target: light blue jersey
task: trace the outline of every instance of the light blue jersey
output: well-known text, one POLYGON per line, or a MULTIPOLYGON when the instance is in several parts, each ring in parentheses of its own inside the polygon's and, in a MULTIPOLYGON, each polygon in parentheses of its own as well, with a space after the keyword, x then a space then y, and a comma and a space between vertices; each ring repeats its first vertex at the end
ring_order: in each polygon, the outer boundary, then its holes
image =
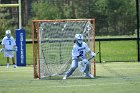
POLYGON ((81 47, 80 47, 75 43, 72 50, 72 59, 76 59, 80 58, 84 59, 85 58, 85 54, 90 51, 89 47, 88 46, 85 42, 83 42, 81 47))
POLYGON ((8 50, 12 50, 13 48, 16 44, 14 38, 11 36, 9 39, 6 35, 3 39, 1 44, 4 45, 5 49, 8 50))

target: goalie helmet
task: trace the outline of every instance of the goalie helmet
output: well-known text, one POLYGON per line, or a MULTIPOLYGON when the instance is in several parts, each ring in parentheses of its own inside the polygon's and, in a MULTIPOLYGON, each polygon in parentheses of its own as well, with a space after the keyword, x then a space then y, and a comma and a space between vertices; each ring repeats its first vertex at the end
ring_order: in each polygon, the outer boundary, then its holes
POLYGON ((82 45, 83 39, 83 35, 81 34, 75 34, 75 41, 80 47, 82 45))
POLYGON ((11 36, 11 30, 6 30, 6 32, 5 33, 8 38, 12 37, 11 36))

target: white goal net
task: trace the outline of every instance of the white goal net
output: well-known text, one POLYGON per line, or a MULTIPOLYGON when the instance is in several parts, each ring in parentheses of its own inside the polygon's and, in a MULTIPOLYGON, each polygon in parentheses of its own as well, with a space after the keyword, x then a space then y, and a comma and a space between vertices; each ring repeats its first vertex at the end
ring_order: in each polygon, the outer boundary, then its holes
MULTIPOLYGON (((33 20, 32 23, 32 28, 33 46, 33 53, 34 71, 34 77, 37 78, 41 79, 44 78, 49 78, 55 76, 59 76, 64 75, 67 70, 69 69, 71 62, 71 54, 72 48, 74 44, 74 38, 75 34, 83 34, 84 38, 84 41, 87 42, 87 43, 92 51, 94 51, 95 47, 95 20, 93 19, 68 19, 66 20, 33 20)), ((84 73, 81 72, 77 69, 73 74, 73 76, 80 76, 84 73)), ((95 63, 92 71, 90 72, 95 74, 95 63)))

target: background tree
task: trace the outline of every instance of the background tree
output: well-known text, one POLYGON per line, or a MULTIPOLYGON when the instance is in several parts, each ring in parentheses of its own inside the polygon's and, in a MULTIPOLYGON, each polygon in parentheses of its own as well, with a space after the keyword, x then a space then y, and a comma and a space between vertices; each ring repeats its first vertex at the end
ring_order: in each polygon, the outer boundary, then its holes
MULTIPOLYGON (((25 19, 23 20, 28 20, 28 24, 25 25, 27 32, 29 31, 30 33, 31 29, 31 20, 36 19, 69 19, 88 18, 95 18, 96 20, 96 35, 133 35, 136 27, 136 17, 135 0, 30 0, 32 1, 27 3, 32 3, 31 4, 30 11, 29 19, 25 19)), ((3 14, 3 12, 1 12, 1 24, 10 24, 5 26, 5 28, 6 29, 7 29, 6 26, 10 27, 10 25, 13 26, 13 24, 16 24, 15 20, 14 23, 11 15, 10 12, 6 12, 4 13, 9 13, 9 16, 12 18, 6 18, 7 14, 3 14), (5 23, 7 21, 10 23, 5 23)), ((7 0, 5 1, 3 0, 3 3, 7 3, 5 2, 9 0, 7 0)), ((4 29, 3 27, 0 27, 0 29, 4 29)), ((9 9, 7 9, 3 11, 7 11, 9 9)), ((26 3, 22 3, 25 4, 27 4, 26 3)))
MULTIPOLYGON (((16 26, 15 23, 15 18, 12 18, 8 10, 6 9, 8 8, 0 8, 0 35, 1 33, 0 38, 3 38, 5 34, 5 31, 8 29, 12 30, 12 33, 15 33, 16 26)), ((15 37, 15 34, 11 34, 14 35, 15 37)))
POLYGON ((41 20, 45 19, 43 20, 48 19, 59 19, 61 17, 60 14, 59 9, 55 6, 52 5, 54 4, 49 3, 46 1, 40 1, 38 2, 34 2, 32 5, 32 9, 34 10, 32 10, 34 15, 33 18, 34 19, 43 19, 41 20))

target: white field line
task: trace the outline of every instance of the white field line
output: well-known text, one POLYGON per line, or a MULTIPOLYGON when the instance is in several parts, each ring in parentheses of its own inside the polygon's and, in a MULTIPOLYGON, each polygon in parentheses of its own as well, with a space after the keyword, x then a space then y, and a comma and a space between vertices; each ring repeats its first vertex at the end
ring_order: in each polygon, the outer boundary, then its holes
MULTIPOLYGON (((65 86, 66 85, 58 86, 48 86, 51 87, 56 87, 60 88, 65 87, 63 88, 68 87, 85 87, 96 86, 100 85, 100 86, 113 85, 121 85, 130 84, 130 82, 120 83, 122 82, 118 83, 120 82, 116 83, 110 83, 106 84, 108 83, 103 83, 93 84, 89 84, 85 85, 87 84, 82 85, 78 85, 77 83, 77 85, 73 85, 65 86)), ((140 82, 136 82, 133 84, 140 84, 140 82)))
POLYGON ((116 68, 112 68, 111 66, 111 69, 130 69, 128 70, 132 69, 130 70, 140 69, 140 68, 127 68, 129 67, 125 68, 118 68, 120 67, 116 68))
MULTIPOLYGON (((114 85, 129 85, 127 84, 131 85, 129 84, 134 85, 131 83, 127 82, 121 83, 123 82, 118 83, 120 82, 116 83, 105 83, 91 84, 87 84, 79 85, 81 84, 73 85, 66 85, 54 86, 56 85, 52 86, 46 86, 48 87, 44 86, 44 88, 72 88, 75 87, 73 88, 77 87, 81 87, 79 88, 83 87, 87 87, 100 86, 114 85)), ((27 88, 33 89, 36 88, 40 88, 40 86, 31 86, 27 88)), ((134 82, 134 84, 140 84, 140 82, 134 82)), ((17 88, 12 88, 15 89, 17 88)))
MULTIPOLYGON (((44 88, 71 88, 75 87, 73 88, 77 87, 81 87, 79 88, 84 87, 84 88, 87 87, 100 86, 114 85, 129 85, 127 84, 131 85, 129 84, 134 85, 132 83, 126 82, 122 83, 124 82, 120 82, 116 83, 103 83, 93 84, 89 84, 85 85, 87 84, 79 85, 81 84, 73 85, 68 85, 66 86, 67 85, 54 86, 56 85, 52 86, 46 86, 48 87, 44 86, 44 88)), ((32 89, 36 88, 40 88, 40 86, 29 86, 28 88, 32 89)), ((134 84, 140 84, 140 82, 134 82, 134 84)), ((12 89, 18 89, 16 88, 9 88, 12 89)), ((23 86, 23 88, 24 88, 24 87, 23 86)))

